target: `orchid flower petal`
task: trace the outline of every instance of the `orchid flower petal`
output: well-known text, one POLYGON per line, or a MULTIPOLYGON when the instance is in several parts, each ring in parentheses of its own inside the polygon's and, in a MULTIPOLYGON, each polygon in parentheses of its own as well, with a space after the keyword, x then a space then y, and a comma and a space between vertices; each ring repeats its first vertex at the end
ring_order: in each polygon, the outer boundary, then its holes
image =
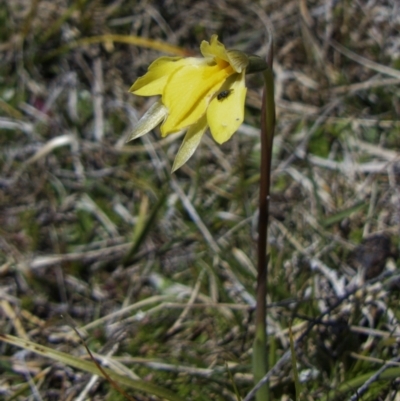
POLYGON ((203 56, 208 59, 216 59, 216 58, 229 62, 229 58, 227 54, 227 51, 225 47, 222 43, 217 40, 218 36, 216 35, 212 35, 210 42, 204 41, 203 40, 200 46, 200 49, 203 56))
POLYGON ((211 100, 213 95, 218 89, 228 76, 233 74, 234 70, 227 64, 226 68, 221 69, 218 65, 210 66, 205 64, 201 65, 193 65, 183 67, 174 72, 168 81, 161 99, 169 111, 169 115, 161 128, 162 137, 175 132, 193 124, 201 118, 206 112, 208 105, 211 100))
POLYGON ((207 128, 207 121, 204 115, 197 123, 191 126, 187 132, 176 156, 174 162, 171 173, 175 171, 188 161, 195 151, 199 144, 203 135, 207 128))
POLYGON ((140 96, 153 96, 162 94, 169 76, 177 69, 186 63, 190 63, 189 59, 185 59, 178 57, 161 57, 153 62, 149 67, 147 73, 143 76, 138 78, 128 91, 140 96))
POLYGON ((219 92, 216 97, 213 98, 207 110, 207 121, 212 135, 216 142, 221 144, 227 141, 239 127, 242 123, 244 119, 244 110, 246 91, 247 93, 244 80, 244 72, 231 78, 232 83, 228 81, 226 86, 224 85, 219 92))
POLYGON ((166 118, 168 111, 161 101, 158 101, 152 105, 149 109, 142 117, 134 128, 134 129, 127 141, 128 142, 144 135, 149 132, 157 126, 166 118))

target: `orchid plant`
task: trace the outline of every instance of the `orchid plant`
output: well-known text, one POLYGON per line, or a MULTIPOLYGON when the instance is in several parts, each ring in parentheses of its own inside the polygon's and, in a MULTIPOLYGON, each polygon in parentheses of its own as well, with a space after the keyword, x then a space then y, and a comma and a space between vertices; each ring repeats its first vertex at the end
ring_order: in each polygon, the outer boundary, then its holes
POLYGON ((141 96, 161 96, 143 116, 137 124, 128 140, 130 141, 144 135, 159 125, 163 137, 178 132, 187 131, 176 157, 172 169, 172 173, 186 163, 196 150, 208 127, 212 136, 219 145, 228 141, 244 121, 245 99, 247 90, 245 84, 245 74, 256 72, 263 72, 265 84, 261 120, 261 136, 262 154, 261 159, 259 221, 257 294, 256 317, 256 332, 253 347, 253 373, 256 386, 253 390, 258 401, 269 401, 269 393, 265 380, 268 368, 267 359, 266 317, 267 247, 267 227, 269 204, 270 177, 273 135, 275 122, 275 113, 272 66, 272 36, 270 31, 267 62, 259 57, 236 50, 227 50, 216 35, 212 36, 210 42, 202 41, 200 48, 203 58, 161 57, 153 62, 145 75, 137 79, 130 89, 133 94, 141 96))

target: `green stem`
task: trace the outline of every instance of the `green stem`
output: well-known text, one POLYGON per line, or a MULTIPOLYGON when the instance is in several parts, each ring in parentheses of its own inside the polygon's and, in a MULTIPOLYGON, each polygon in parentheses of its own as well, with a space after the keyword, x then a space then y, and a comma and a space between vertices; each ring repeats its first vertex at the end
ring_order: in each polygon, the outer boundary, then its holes
MULTIPOLYGON (((270 46, 268 57, 268 68, 263 72, 265 84, 263 99, 261 118, 261 160, 260 181, 258 243, 258 269, 256 299, 256 332, 253 347, 253 373, 255 383, 258 383, 266 374, 268 370, 266 323, 266 314, 267 310, 266 306, 268 257, 267 256, 267 234, 269 210, 272 150, 275 120, 274 86, 272 64, 273 59, 272 46, 270 46)), ((256 401, 266 401, 270 400, 268 384, 264 384, 258 391, 256 395, 256 401)))

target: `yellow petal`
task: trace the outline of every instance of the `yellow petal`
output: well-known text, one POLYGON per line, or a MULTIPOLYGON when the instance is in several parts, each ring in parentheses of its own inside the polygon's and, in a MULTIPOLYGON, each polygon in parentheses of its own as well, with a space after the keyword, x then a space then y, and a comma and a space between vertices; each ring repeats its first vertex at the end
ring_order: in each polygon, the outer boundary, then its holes
POLYGON ((234 70, 228 65, 223 69, 218 65, 210 66, 203 62, 202 64, 192 65, 182 67, 173 73, 168 81, 163 94, 162 101, 169 111, 168 117, 160 129, 163 136, 178 131, 195 123, 205 114, 209 103, 213 95, 218 89, 228 76, 233 74, 234 70))
POLYGON ((239 127, 242 123, 244 118, 244 112, 245 98, 247 90, 245 86, 244 75, 244 71, 240 74, 236 74, 229 79, 227 81, 218 92, 211 102, 207 110, 207 121, 212 135, 216 142, 221 144, 227 141, 239 127))
POLYGON ((135 95, 144 96, 148 96, 161 95, 167 82, 168 78, 174 71, 187 63, 190 63, 189 59, 185 59, 178 57, 161 57, 156 60, 149 66, 148 71, 145 75, 137 79, 131 87, 129 91, 134 93, 135 95))
POLYGON ((212 35, 210 42, 204 41, 201 44, 200 48, 202 53, 205 58, 212 59, 218 64, 222 61, 229 63, 236 73, 240 73, 248 66, 249 62, 248 56, 243 52, 236 50, 227 50, 223 44, 217 40, 217 35, 212 35))
POLYGON ((158 125, 164 120, 167 115, 168 111, 164 105, 159 100, 150 107, 148 111, 144 114, 135 127, 128 140, 126 141, 128 142, 139 137, 144 135, 150 131, 158 125))
POLYGON ((204 133, 207 128, 207 121, 204 115, 196 124, 192 125, 186 134, 178 152, 175 158, 171 173, 175 171, 188 161, 188 159, 192 156, 199 144, 204 133))
POLYGON ((218 36, 216 35, 212 35, 210 42, 210 43, 206 41, 202 41, 200 48, 201 52, 205 58, 209 58, 213 59, 218 58, 227 62, 229 62, 229 60, 227 52, 225 47, 222 43, 218 41, 218 36))

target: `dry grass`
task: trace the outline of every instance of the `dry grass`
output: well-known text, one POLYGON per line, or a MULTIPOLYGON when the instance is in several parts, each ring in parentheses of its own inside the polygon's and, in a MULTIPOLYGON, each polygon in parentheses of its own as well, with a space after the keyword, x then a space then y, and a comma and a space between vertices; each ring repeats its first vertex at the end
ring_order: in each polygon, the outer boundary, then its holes
MULTIPOLYGON (((187 400, 236 400, 227 365, 243 398, 252 387, 250 371, 255 275, 254 271, 259 152, 260 77, 249 75, 246 123, 227 145, 219 147, 208 136, 190 162, 171 177, 168 172, 181 140, 170 137, 160 141, 157 132, 129 145, 124 143, 137 119, 150 106, 150 101, 127 93, 131 84, 161 52, 152 49, 104 40, 92 44, 72 46, 74 41, 109 34, 129 35, 165 41, 186 51, 197 51, 199 43, 216 32, 226 46, 265 56, 265 18, 269 17, 275 29, 275 69, 278 124, 274 152, 273 194, 270 227, 269 331, 272 341, 270 356, 272 367, 289 348, 288 326, 292 323, 304 400, 347 399, 369 376, 398 355, 400 336, 398 253, 400 214, 399 114, 400 10, 396 0, 358 1, 198 1, 7 0, 0 10, 0 307, 1 333, 15 335, 76 355, 88 356, 65 316, 70 315, 92 351, 109 364, 124 364, 134 375, 172 390, 187 400)), ((121 400, 105 381, 1 343, 0 393, 3 400, 121 400)), ((364 400, 399 400, 396 366, 367 388, 364 400)), ((295 396, 290 361, 276 369, 270 381, 275 399, 287 400, 295 396)), ((156 398, 134 393, 137 401, 156 398)))

